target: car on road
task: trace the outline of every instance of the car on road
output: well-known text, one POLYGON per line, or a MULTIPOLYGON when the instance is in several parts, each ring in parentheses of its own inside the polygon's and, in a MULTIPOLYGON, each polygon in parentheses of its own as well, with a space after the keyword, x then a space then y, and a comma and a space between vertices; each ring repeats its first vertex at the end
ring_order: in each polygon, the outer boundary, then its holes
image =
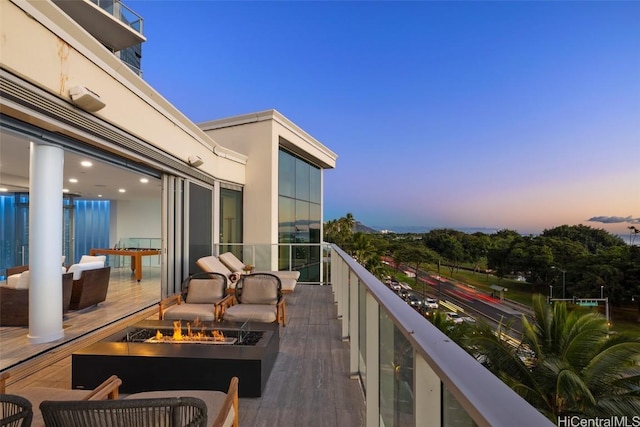
POLYGON ((417 308, 421 308, 422 306, 422 302, 417 296, 413 295, 410 294, 407 298, 407 301, 412 307, 417 308))
POLYGON ((463 322, 470 323, 476 323, 476 320, 472 317, 466 316, 462 316, 461 318, 463 322))
POLYGON ((454 312, 446 312, 446 315, 447 319, 457 324, 461 323, 464 321, 463 319, 458 313, 454 312))
POLYGON ((438 309, 438 301, 432 298, 425 298, 423 302, 423 306, 428 309, 438 309))
POLYGON ((398 291, 398 295, 402 298, 406 300, 407 300, 408 296, 409 296, 409 292, 407 289, 403 288, 402 288, 398 291))
POLYGON ((392 290, 396 291, 400 291, 402 288, 402 287, 397 279, 391 279, 390 286, 392 290))

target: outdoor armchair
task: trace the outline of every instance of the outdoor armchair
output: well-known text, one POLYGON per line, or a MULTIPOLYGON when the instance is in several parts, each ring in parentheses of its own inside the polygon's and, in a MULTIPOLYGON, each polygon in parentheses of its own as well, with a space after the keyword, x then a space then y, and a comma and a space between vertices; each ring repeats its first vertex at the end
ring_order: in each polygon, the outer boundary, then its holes
MULTIPOLYGON (((39 407, 44 400, 78 401, 89 400, 102 400, 106 399, 113 400, 118 399, 119 395, 119 388, 122 383, 121 379, 114 375, 112 375, 92 390, 66 389, 51 387, 29 387, 11 393, 18 395, 22 398, 26 399, 32 406, 32 421, 31 425, 34 427, 41 427, 45 425, 39 407)), ((11 375, 7 372, 3 372, 0 376, 0 394, 6 393, 6 382, 11 375)))
POLYGON ((205 402, 207 409, 207 416, 211 427, 238 427, 239 414, 238 411, 238 377, 232 377, 227 392, 204 390, 181 390, 153 391, 130 394, 126 399, 137 399, 160 398, 186 396, 198 398, 205 402), (212 418, 214 422, 211 424, 212 418))
POLYGON ((163 300, 159 303, 159 315, 160 319, 182 320, 193 321, 197 319, 201 321, 215 321, 219 320, 224 306, 225 300, 231 297, 226 294, 227 286, 227 279, 224 274, 212 272, 196 273, 188 277, 183 281, 181 294, 174 295, 163 300))
POLYGON ((134 427, 207 427, 207 408, 205 403, 200 399, 192 397, 173 397, 171 398, 133 399, 115 400, 89 401, 43 401, 40 405, 40 409, 47 427, 134 427))
POLYGON ((0 426, 5 427, 27 427, 31 426, 32 418, 33 414, 32 405, 28 400, 20 396, 5 394, 0 394, 0 426))
POLYGON ((282 295, 281 284, 280 278, 273 274, 265 273, 253 273, 255 274, 244 275, 236 285, 236 291, 232 299, 225 306, 222 317, 224 321, 237 322, 243 322, 248 321, 252 322, 269 323, 276 322, 286 326, 286 310, 285 301, 282 295))

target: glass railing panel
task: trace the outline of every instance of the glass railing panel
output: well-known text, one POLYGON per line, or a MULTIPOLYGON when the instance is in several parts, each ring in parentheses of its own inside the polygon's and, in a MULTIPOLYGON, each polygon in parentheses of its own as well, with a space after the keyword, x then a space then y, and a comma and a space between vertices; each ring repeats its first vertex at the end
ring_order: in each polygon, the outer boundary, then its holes
POLYGON ((105 11, 141 34, 143 33, 143 18, 119 0, 90 0, 95 4, 105 11))
POLYGON ((331 284, 331 246, 327 244, 322 244, 322 270, 323 274, 322 279, 322 284, 331 284))
POLYGON ((379 397, 380 417, 385 427, 405 427, 415 426, 414 407, 414 379, 413 366, 414 351, 410 342, 405 338, 385 312, 381 310, 379 331, 380 335, 379 362, 379 397))
MULTIPOLYGON (((333 268, 346 270, 345 274, 334 275, 332 284, 342 315, 343 325, 355 321, 361 310, 345 310, 347 290, 354 275, 365 290, 370 313, 372 298, 378 306, 377 343, 372 343, 372 335, 368 335, 369 347, 377 345, 377 352, 370 347, 368 357, 367 392, 365 396, 367 408, 367 425, 395 426, 432 425, 437 426, 514 425, 532 427, 552 426, 549 420, 479 363, 475 359, 409 306, 392 291, 340 248, 333 244, 333 268), (370 367, 374 357, 378 357, 377 370, 370 367), (369 392, 377 386, 377 392, 369 392)), ((359 337, 351 336, 351 351, 363 352, 359 337)), ((342 327, 343 338, 349 330, 342 327)), ((372 330, 370 317, 367 328, 372 330)), ((358 298, 362 298, 362 293, 358 289, 358 298)), ((359 327, 356 333, 361 334, 359 327)))
POLYGON ((358 330, 359 364, 359 371, 362 382, 362 384, 366 384, 366 372, 367 374, 366 355, 367 342, 366 335, 367 331, 366 312, 366 288, 363 283, 358 282, 358 324, 359 332, 358 330))
POLYGON ((448 427, 477 427, 477 425, 446 387, 443 386, 442 407, 443 411, 442 412, 443 426, 448 427))
POLYGON ((119 19, 126 24, 137 31, 142 34, 143 32, 143 20, 140 16, 127 6, 125 4, 120 2, 120 14, 119 19))

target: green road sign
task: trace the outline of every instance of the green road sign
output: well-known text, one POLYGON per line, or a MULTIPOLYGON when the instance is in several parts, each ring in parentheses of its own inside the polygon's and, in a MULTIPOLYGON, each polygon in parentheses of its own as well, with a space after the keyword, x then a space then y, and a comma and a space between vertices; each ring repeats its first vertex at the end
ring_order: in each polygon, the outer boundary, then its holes
POLYGON ((589 301, 587 302, 579 302, 578 304, 579 306, 588 307, 594 307, 598 306, 598 302, 593 301, 589 301))

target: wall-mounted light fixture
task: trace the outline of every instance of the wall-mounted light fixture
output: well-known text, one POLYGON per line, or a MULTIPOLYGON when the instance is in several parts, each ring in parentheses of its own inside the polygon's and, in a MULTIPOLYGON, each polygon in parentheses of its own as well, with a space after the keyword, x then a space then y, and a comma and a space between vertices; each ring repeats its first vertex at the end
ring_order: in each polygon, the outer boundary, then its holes
POLYGON ((199 156, 195 155, 190 155, 188 158, 188 164, 194 167, 198 167, 202 165, 203 163, 203 161, 199 156))
POLYGON ((90 112, 94 112, 104 108, 106 104, 102 101, 99 95, 84 86, 77 85, 69 88, 69 94, 73 103, 77 106, 85 110, 90 112))

